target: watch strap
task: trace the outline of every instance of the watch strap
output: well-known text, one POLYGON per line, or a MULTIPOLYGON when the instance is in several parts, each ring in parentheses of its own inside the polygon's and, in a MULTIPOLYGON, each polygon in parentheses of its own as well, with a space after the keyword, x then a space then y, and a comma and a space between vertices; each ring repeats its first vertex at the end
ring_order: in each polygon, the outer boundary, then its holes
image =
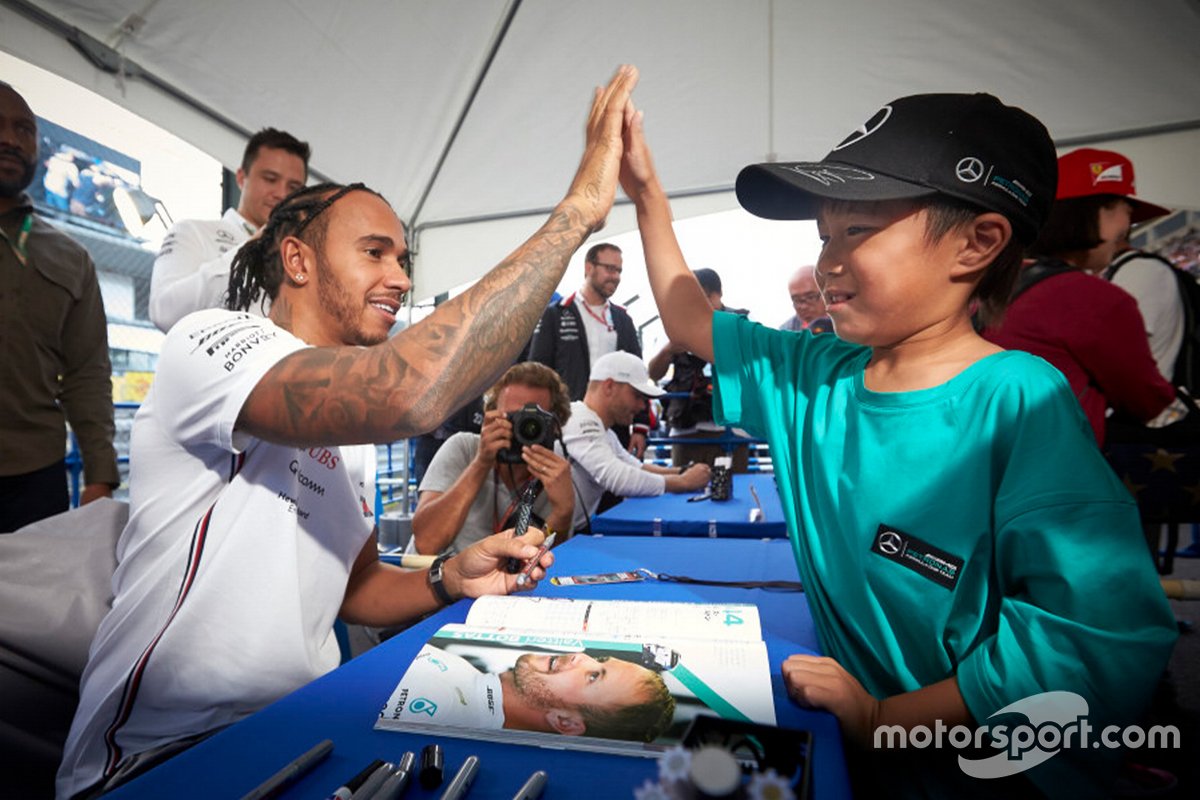
POLYGON ((443 564, 451 557, 448 555, 441 555, 434 560, 427 574, 428 582, 434 594, 442 605, 449 605, 455 602, 445 587, 443 580, 443 564))

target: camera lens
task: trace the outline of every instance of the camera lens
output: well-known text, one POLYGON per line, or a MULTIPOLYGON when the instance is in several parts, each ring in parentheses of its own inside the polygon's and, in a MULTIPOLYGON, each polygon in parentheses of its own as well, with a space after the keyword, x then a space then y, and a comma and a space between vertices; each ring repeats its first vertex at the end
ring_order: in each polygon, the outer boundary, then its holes
POLYGON ((538 419, 534 417, 527 417, 521 421, 518 431, 518 437, 521 442, 538 442, 542 437, 544 428, 542 422, 538 419))

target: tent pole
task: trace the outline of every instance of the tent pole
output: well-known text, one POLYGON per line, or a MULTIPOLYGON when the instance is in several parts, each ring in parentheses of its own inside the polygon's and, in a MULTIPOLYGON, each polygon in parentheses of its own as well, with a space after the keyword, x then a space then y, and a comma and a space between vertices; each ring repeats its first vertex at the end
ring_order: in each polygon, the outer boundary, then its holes
POLYGON ((521 4, 521 0, 511 0, 489 45, 486 57, 476 77, 469 94, 459 113, 453 128, 446 140, 441 152, 408 222, 414 231, 419 228, 418 222, 425 203, 436 182, 445 163, 453 147, 502 43, 521 4))
POLYGON ((1120 131, 1101 133, 1058 139, 1053 140, 1056 147, 1070 147, 1108 141, 1113 141, 1165 134, 1200 129, 1200 119, 1120 131))

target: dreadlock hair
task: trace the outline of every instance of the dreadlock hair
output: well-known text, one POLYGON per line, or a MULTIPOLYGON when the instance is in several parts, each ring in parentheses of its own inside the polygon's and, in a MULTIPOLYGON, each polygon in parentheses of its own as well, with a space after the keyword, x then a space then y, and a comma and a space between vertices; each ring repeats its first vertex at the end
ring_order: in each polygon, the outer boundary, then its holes
POLYGON ((239 250, 232 263, 225 306, 229 310, 248 310, 254 301, 275 300, 284 277, 284 270, 280 254, 280 245, 283 239, 289 236, 297 237, 319 252, 323 246, 328 220, 322 213, 347 193, 354 191, 365 191, 383 199, 378 193, 361 183, 342 185, 334 183, 322 183, 299 189, 286 197, 273 209, 259 236, 245 243, 239 250))

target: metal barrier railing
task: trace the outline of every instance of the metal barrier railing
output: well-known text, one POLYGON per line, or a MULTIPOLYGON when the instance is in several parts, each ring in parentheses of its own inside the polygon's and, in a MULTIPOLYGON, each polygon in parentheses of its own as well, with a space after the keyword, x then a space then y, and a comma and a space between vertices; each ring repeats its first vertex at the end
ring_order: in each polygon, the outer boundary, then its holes
POLYGON ((652 437, 647 440, 647 460, 662 466, 671 466, 671 445, 719 446, 725 454, 732 455, 735 449, 744 446, 749 447, 748 472, 765 472, 774 471, 769 448, 765 440, 740 436, 734 433, 732 428, 726 427, 723 434, 718 436, 698 438, 680 437, 652 437), (649 457, 653 450, 653 458, 649 457))

